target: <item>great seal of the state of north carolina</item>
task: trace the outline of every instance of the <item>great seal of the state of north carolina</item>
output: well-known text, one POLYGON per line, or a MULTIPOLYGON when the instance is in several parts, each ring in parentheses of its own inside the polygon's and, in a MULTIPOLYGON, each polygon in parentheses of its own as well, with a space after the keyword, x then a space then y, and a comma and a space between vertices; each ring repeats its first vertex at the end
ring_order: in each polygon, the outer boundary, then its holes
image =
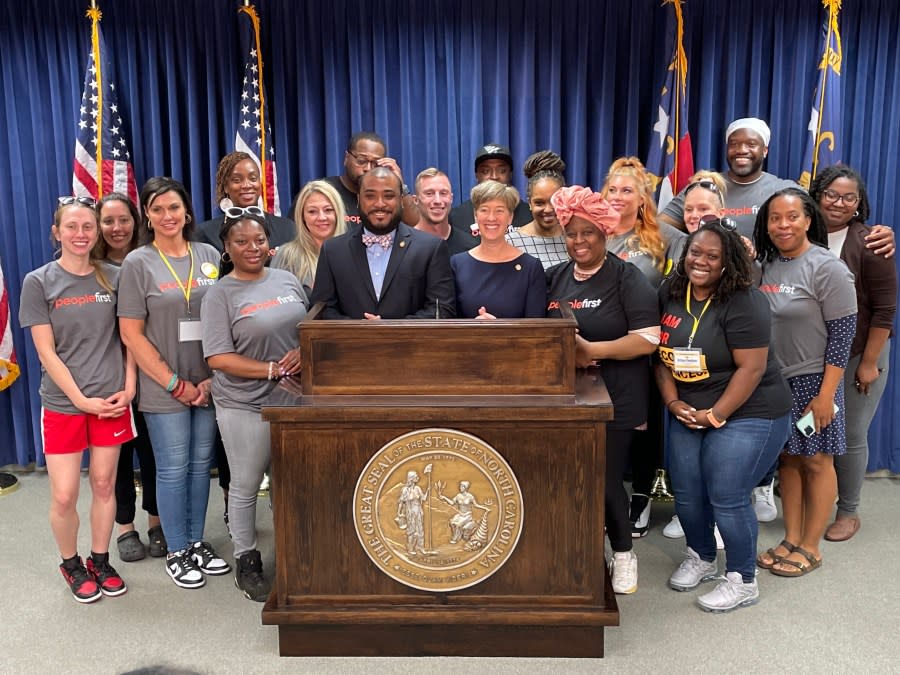
POLYGON ((482 582, 502 567, 512 554, 521 535, 523 523, 523 501, 520 486, 508 463, 494 448, 475 436, 451 429, 431 428, 413 431, 390 441, 374 454, 359 476, 354 494, 353 511, 355 528, 361 544, 375 565, 393 579, 416 589, 440 592, 460 590, 482 582))

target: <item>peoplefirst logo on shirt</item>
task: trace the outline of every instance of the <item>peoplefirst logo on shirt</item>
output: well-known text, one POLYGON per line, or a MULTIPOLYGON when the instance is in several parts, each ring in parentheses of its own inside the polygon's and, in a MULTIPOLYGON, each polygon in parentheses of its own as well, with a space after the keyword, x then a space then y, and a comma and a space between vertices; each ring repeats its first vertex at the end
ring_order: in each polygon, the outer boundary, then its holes
POLYGON ((783 284, 762 284, 759 288, 761 292, 767 293, 788 294, 795 294, 796 290, 794 286, 783 284))
POLYGON ((113 301, 111 294, 98 291, 94 294, 89 294, 78 296, 59 298, 53 303, 56 309, 69 306, 81 306, 99 303, 112 303, 113 301))
MULTIPOLYGON (((573 299, 567 301, 571 309, 576 310, 595 308, 599 307, 602 303, 602 299, 598 298, 596 299, 573 299)), ((548 305, 547 310, 558 310, 560 307, 560 301, 556 300, 552 300, 548 305)))
POLYGON ((300 302, 300 298, 292 293, 284 296, 280 296, 260 303, 256 303, 245 307, 240 310, 240 315, 247 315, 255 313, 255 312, 286 304, 300 302))

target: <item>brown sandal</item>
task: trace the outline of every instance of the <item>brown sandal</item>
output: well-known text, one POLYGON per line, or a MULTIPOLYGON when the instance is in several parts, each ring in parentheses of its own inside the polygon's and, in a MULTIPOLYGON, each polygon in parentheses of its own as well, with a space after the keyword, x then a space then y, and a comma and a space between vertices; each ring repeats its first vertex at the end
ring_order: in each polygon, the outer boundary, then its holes
POLYGON ((770 548, 764 553, 757 556, 756 562, 759 567, 763 569, 767 569, 771 570, 774 566, 780 562, 788 555, 795 550, 795 546, 786 540, 782 540, 776 547, 770 548), (783 556, 775 553, 775 549, 780 546, 789 552, 783 556), (769 555, 771 562, 764 561, 762 557, 764 555, 769 555))
POLYGON ((784 570, 773 567, 769 570, 776 575, 786 577, 798 577, 803 576, 821 567, 822 563, 822 559, 817 559, 813 554, 798 546, 793 549, 792 553, 797 553, 805 558, 808 564, 791 560, 785 557, 778 562, 796 569, 784 570))

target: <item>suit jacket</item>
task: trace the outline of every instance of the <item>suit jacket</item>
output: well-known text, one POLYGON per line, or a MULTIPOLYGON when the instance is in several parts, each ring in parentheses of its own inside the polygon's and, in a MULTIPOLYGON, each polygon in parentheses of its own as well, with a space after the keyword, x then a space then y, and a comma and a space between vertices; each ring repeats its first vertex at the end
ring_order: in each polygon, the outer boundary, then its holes
MULTIPOLYGON (((276 248, 295 239, 297 235, 296 225, 293 221, 267 212, 266 217, 270 232, 269 244, 272 249, 276 248)), ((223 243, 218 236, 224 221, 224 214, 215 218, 198 224, 195 230, 193 240, 213 245, 221 254, 224 250, 223 243)))
POLYGON ((897 301, 897 272, 893 259, 887 259, 866 248, 865 236, 870 233, 870 228, 862 223, 853 223, 849 225, 845 241, 840 256, 854 276, 858 306, 856 335, 851 346, 850 357, 854 357, 864 352, 870 327, 884 328, 892 331, 897 301))
POLYGON ((446 242, 432 235, 415 230, 401 222, 397 230, 385 274, 380 299, 376 297, 370 274, 365 246, 362 242, 362 225, 355 225, 345 234, 326 241, 321 248, 311 303, 325 302, 322 319, 364 319, 364 313, 378 314, 384 319, 423 318, 435 318, 439 307, 439 318, 452 318, 456 316, 455 303, 455 289, 446 242))

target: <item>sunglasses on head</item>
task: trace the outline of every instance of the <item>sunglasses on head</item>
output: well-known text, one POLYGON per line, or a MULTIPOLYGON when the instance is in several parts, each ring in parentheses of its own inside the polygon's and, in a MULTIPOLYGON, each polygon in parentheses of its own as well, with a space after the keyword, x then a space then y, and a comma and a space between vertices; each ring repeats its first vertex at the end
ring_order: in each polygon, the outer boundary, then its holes
POLYGON ((256 206, 240 207, 232 206, 225 209, 223 212, 227 218, 233 220, 241 218, 248 215, 256 216, 261 218, 265 218, 265 212, 260 208, 256 206))
POLYGON ((89 197, 61 196, 57 198, 57 208, 74 204, 79 204, 92 209, 96 209, 97 203, 93 198, 89 197))
POLYGON ((700 227, 707 226, 717 226, 727 231, 735 232, 737 229, 737 225, 736 221, 728 217, 724 217, 720 218, 712 214, 708 214, 700 217, 700 227))
POLYGON ((709 180, 700 180, 690 184, 686 187, 684 192, 685 196, 694 189, 698 187, 701 187, 715 193, 719 193, 719 188, 713 181, 709 180))

